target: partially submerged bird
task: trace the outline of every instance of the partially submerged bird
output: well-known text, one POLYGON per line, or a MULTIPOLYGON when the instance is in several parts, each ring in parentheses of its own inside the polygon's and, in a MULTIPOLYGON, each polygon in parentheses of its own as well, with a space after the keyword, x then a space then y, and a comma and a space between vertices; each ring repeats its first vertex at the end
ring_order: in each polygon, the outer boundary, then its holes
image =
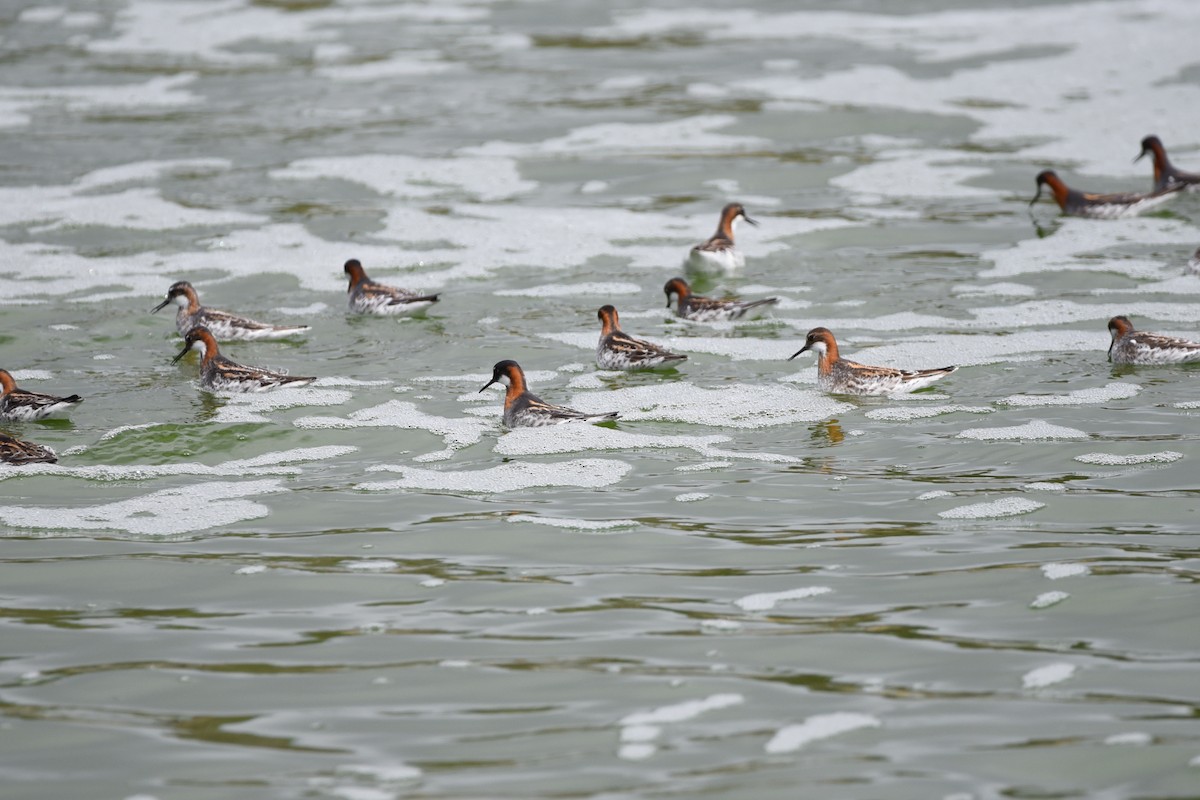
POLYGON ((0 431, 0 463, 12 464, 17 466, 32 463, 57 463, 57 457, 51 448, 20 440, 0 431))
POLYGON ((620 329, 617 310, 611 305, 605 305, 598 310, 597 315, 602 324, 602 328, 596 352, 597 364, 601 369, 628 370, 652 368, 665 365, 673 366, 678 362, 685 360, 688 356, 674 353, 650 342, 631 337, 620 329))
POLYGON ((356 259, 350 259, 344 263, 344 273, 349 277, 348 302, 350 310, 357 313, 380 315, 397 315, 410 314, 425 308, 438 301, 439 294, 423 294, 374 282, 369 278, 360 262, 356 259))
POLYGON ((757 222, 746 215, 744 207, 739 203, 729 203, 722 209, 716 232, 707 240, 692 247, 685 265, 689 270, 705 273, 714 271, 730 273, 744 266, 745 258, 734 246, 734 234, 736 226, 742 220, 757 227, 757 222))
POLYGON ((599 422, 617 419, 618 412, 589 414, 565 407, 547 403, 528 391, 523 370, 514 360, 503 360, 494 365, 492 379, 478 391, 482 392, 497 382, 506 387, 503 421, 508 428, 527 427, 539 427, 570 422, 599 422))
POLYGON ((1135 161, 1140 160, 1143 156, 1150 154, 1152 158, 1154 175, 1154 189, 1159 190, 1167 188, 1174 184, 1182 184, 1187 187, 1189 191, 1194 191, 1200 188, 1200 174, 1181 170, 1173 166, 1160 139, 1153 134, 1144 138, 1141 143, 1141 150, 1135 161))
POLYGON ((69 409, 82 402, 83 398, 77 394, 63 397, 28 391, 18 388, 12 376, 7 370, 0 369, 0 419, 19 421, 29 421, 41 419, 55 413, 69 409))
POLYGON ((245 392, 262 392, 285 386, 299 387, 312 383, 316 377, 294 376, 279 372, 239 364, 219 354, 216 338, 207 328, 200 326, 192 329, 185 335, 183 349, 173 358, 172 363, 178 363, 192 348, 200 348, 203 352, 200 371, 200 384, 207 388, 220 391, 245 392))
POLYGON ((957 370, 957 366, 911 371, 879 366, 868 366, 840 357, 837 343, 832 333, 824 327, 816 327, 807 333, 805 345, 787 360, 791 360, 803 353, 811 350, 818 355, 818 387, 829 393, 864 395, 877 395, 907 393, 924 387, 957 370))
POLYGON ((761 309, 778 303, 779 299, 775 297, 754 301, 742 301, 708 298, 692 294, 691 288, 684 278, 676 277, 667 282, 664 287, 668 308, 675 304, 675 312, 678 317, 700 322, 725 321, 743 318, 750 310, 761 309))
POLYGON ((276 339, 294 335, 310 330, 310 326, 276 326, 201 305, 194 287, 188 281, 178 281, 170 286, 165 300, 151 310, 154 314, 172 302, 179 308, 176 314, 176 327, 181 336, 199 325, 205 327, 217 338, 224 341, 266 339, 276 339))
POLYGON ((1065 215, 1102 219, 1111 219, 1134 216, 1164 203, 1184 188, 1185 184, 1172 184, 1148 193, 1137 192, 1102 194, 1089 193, 1068 187, 1053 170, 1044 170, 1036 176, 1037 192, 1029 205, 1033 205, 1040 198, 1043 186, 1049 186, 1055 200, 1065 215))
POLYGON ((1200 343, 1154 333, 1136 331, 1128 317, 1119 314, 1108 321, 1108 329, 1112 338, 1107 358, 1113 363, 1143 365, 1161 365, 1200 362, 1200 343))

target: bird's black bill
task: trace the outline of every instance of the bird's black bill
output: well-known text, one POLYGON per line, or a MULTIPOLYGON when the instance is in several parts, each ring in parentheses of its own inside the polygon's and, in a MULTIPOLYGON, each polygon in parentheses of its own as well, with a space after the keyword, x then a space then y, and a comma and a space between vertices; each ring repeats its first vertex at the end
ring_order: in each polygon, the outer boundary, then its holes
POLYGON ((1029 207, 1030 206, 1034 205, 1040 198, 1042 191, 1042 186, 1040 183, 1038 186, 1037 192, 1034 197, 1029 203, 1029 207))
POLYGON ((151 313, 156 313, 170 303, 171 298, 169 297, 163 301, 152 309, 151 308, 151 313))
POLYGON ((171 363, 174 364, 178 362, 190 351, 191 347, 191 343, 186 343, 182 351, 173 358, 171 363))
POLYGON ((481 393, 492 385, 498 382, 498 378, 494 376, 494 377, 478 391, 481 393))
POLYGON ((1133 159, 1133 163, 1137 162, 1148 153, 1147 149, 1143 148, 1141 152, 1133 159))
POLYGON ((786 360, 792 360, 801 354, 809 350, 810 348, 809 344, 805 343, 807 344, 786 360))
POLYGON ((753 226, 758 226, 759 224, 757 221, 743 214, 742 216, 743 220, 753 226))

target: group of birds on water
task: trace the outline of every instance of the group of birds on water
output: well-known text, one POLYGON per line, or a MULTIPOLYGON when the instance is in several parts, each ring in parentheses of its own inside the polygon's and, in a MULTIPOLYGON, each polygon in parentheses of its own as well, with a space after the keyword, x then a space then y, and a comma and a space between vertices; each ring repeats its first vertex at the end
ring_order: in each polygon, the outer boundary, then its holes
MULTIPOLYGON (((216 391, 261 392, 287 386, 304 386, 316 380, 238 363, 220 354, 218 341, 278 339, 306 333, 311 327, 273 325, 202 305, 194 287, 185 280, 170 285, 165 298, 152 312, 176 305, 176 328, 183 337, 183 347, 171 362, 176 363, 194 349, 201 351, 200 386, 216 391)), ((1200 174, 1175 169, 1157 135, 1143 138, 1140 158, 1150 154, 1154 168, 1154 187, 1148 192, 1093 194, 1070 188, 1051 170, 1036 175, 1037 193, 1030 203, 1031 207, 1047 186, 1064 214, 1104 219, 1131 216, 1152 208, 1182 191, 1200 189, 1200 174)), ((817 357, 818 387, 828 393, 859 395, 901 394, 923 388, 959 369, 955 366, 917 370, 865 365, 841 357, 834 334, 822 326, 808 331, 803 347, 787 360, 811 351, 817 357)), ((523 370, 515 360, 504 360, 494 364, 492 377, 479 391, 498 383, 505 387, 503 422, 509 428, 546 426, 570 422, 603 422, 617 419, 618 412, 588 413, 547 403, 529 391, 523 370)), ((616 307, 606 304, 596 312, 602 328, 596 351, 596 365, 605 370, 671 369, 688 357, 623 332, 616 307)), ((1137 330, 1126 316, 1114 316, 1107 325, 1112 339, 1107 355, 1112 363, 1158 365, 1200 362, 1200 343, 1137 330)), ((352 259, 344 263, 350 312, 369 315, 404 315, 421 311, 439 300, 438 294, 423 294, 371 281, 360 261, 352 259)), ((778 304, 778 297, 749 301, 703 297, 693 293, 686 279, 675 276, 664 285, 668 305, 678 317, 698 322, 733 321, 778 304)), ((744 256, 734 247, 734 229, 740 221, 757 226, 739 202, 723 207, 715 235, 691 249, 684 265, 689 272, 731 274, 744 266, 744 256)), ((9 372, 0 368, 0 421, 33 421, 73 408, 83 400, 79 395, 60 397, 20 389, 9 372)), ((0 432, 0 463, 17 465, 58 460, 53 450, 0 432)), ((1189 269, 1200 273, 1200 248, 1189 264, 1189 269)))

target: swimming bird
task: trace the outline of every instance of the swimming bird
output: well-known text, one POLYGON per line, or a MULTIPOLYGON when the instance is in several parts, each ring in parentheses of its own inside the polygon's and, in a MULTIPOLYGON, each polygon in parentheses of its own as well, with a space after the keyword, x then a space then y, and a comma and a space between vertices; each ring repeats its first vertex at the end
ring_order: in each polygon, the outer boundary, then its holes
POLYGON ((369 278, 360 262, 356 259, 351 259, 345 262, 344 271, 349 278, 348 297, 350 311, 358 313, 380 315, 399 315, 410 314, 430 306, 440 298, 438 294, 423 295, 415 292, 374 282, 369 278))
POLYGON ((20 440, 0 431, 0 462, 15 465, 22 465, 32 463, 57 463, 57 457, 51 448, 20 440))
POLYGON ((547 426, 571 422, 597 422, 613 420, 619 416, 617 412, 589 414, 565 407, 547 403, 528 391, 523 370, 514 360, 503 360, 494 365, 492 379, 478 391, 482 392, 493 384, 500 383, 506 387, 503 421, 508 428, 547 426))
POLYGON ((672 353, 664 348, 649 342, 631 337, 620 329, 617 310, 611 305, 605 305, 598 310, 597 315, 602 324, 602 328, 596 352, 597 363, 601 369, 627 370, 652 368, 664 365, 674 366, 676 362, 687 359, 686 355, 672 353))
POLYGON ((1186 185, 1189 191, 1194 191, 1200 188, 1200 174, 1177 169, 1171 164, 1161 140, 1156 135, 1151 135, 1144 138, 1141 143, 1141 153, 1135 158, 1135 162, 1148 154, 1152 156, 1154 175, 1154 188, 1159 191, 1176 183, 1186 185))
POLYGON ((787 360, 791 360, 807 351, 813 351, 818 357, 818 386, 824 391, 837 394, 878 395, 907 393, 926 386, 957 370, 958 366, 912 371, 902 370, 888 367, 863 365, 840 357, 837 343, 832 333, 824 327, 816 327, 807 333, 805 345, 787 360))
POLYGON ((676 305, 675 313, 679 317, 699 322, 722 321, 740 319, 753 309, 761 309, 778 303, 779 299, 774 297, 753 301, 740 301, 708 298, 692 294, 689 284, 682 277, 676 277, 667 282, 664 287, 669 309, 675 301, 676 305))
POLYGON ((1200 275, 1200 248, 1198 248, 1189 259, 1186 266, 1186 270, 1191 273, 1200 275))
POLYGON ((1127 316, 1114 316, 1107 324, 1112 340, 1107 354, 1111 362, 1120 364, 1159 365, 1200 362, 1200 343, 1154 333, 1136 331, 1127 316))
POLYGON ((194 287, 188 281, 177 281, 169 287, 165 300, 150 311, 154 314, 172 302, 177 305, 176 326, 181 336, 197 326, 206 327, 214 336, 223 341, 285 338, 310 330, 310 326, 276 326, 201 305, 194 287))
POLYGON ((0 419, 19 421, 29 421, 41 419, 55 413, 69 409, 83 401, 79 394, 62 397, 23 390, 18 388, 11 374, 6 370, 0 369, 0 419))
POLYGON ((1040 198, 1043 185, 1048 185, 1055 200, 1064 214, 1072 216, 1106 219, 1134 216, 1164 203, 1185 187, 1185 184, 1173 184, 1144 194, 1138 192, 1102 194, 1088 193, 1070 188, 1052 170, 1044 170, 1036 176, 1037 192, 1030 202, 1030 207, 1040 198))
POLYGON ((744 207, 739 203, 729 203, 722 209, 717 230, 709 239, 693 247, 685 264, 687 269, 703 273, 715 271, 731 273, 744 266, 745 258, 734 246, 734 231, 737 223, 743 220, 752 225, 757 226, 757 222, 746 215, 744 207))
POLYGON ((200 348, 203 352, 200 371, 200 385, 213 390, 237 392, 262 392, 286 386, 297 387, 312 383, 317 378, 297 376, 239 364, 219 354, 216 338, 207 328, 200 326, 189 330, 185 336, 183 349, 173 358, 172 363, 177 363, 193 348, 200 348))

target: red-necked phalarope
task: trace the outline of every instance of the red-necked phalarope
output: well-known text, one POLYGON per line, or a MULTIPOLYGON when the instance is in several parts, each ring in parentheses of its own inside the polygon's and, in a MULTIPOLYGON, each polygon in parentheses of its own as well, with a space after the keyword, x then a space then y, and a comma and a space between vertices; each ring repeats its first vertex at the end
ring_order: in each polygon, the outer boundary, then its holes
POLYGON ((0 462, 15 465, 22 465, 32 463, 57 463, 57 455, 48 447, 17 439, 0 431, 0 462))
POLYGON ((573 422, 598 422, 617 419, 618 413, 587 414, 568 408, 547 403, 528 391, 523 370, 515 361, 505 360, 494 364, 492 379, 478 391, 482 392, 495 383, 500 383, 506 387, 503 421, 508 428, 527 427, 538 427, 573 422))
POLYGON ((744 266, 745 258, 734 246, 734 232, 736 224, 742 220, 757 227, 757 222, 746 215, 744 207, 739 203, 730 203, 722 209, 716 233, 706 241, 693 247, 685 264, 686 268, 693 271, 704 273, 716 271, 731 273, 744 266))
POLYGON ((351 259, 344 264, 344 273, 349 276, 349 306, 351 311, 364 314, 387 315, 397 315, 410 314, 425 308, 438 301, 439 294, 424 295, 374 282, 367 275, 358 259, 351 259))
POLYGON ((878 395, 907 393, 926 386, 957 370, 957 366, 923 370, 909 371, 886 367, 863 365, 840 357, 837 343, 832 333, 827 328, 817 327, 808 332, 805 345, 788 360, 810 350, 818 355, 818 385, 824 391, 837 394, 878 395))
POLYGON ((679 317, 698 322, 723 321, 743 318, 750 310, 761 309, 779 302, 778 298, 773 297, 755 301, 739 301, 708 298, 692 294, 689 284, 682 278, 676 277, 667 282, 664 287, 668 308, 675 304, 675 313, 679 317))
POLYGON ((0 369, 0 419, 20 421, 38 420, 60 411, 67 410, 82 402, 83 398, 78 395, 60 397, 23 390, 17 387, 14 379, 8 371, 0 369))
POLYGON ((1184 188, 1184 184, 1174 184, 1146 193, 1135 192, 1103 194, 1088 193, 1068 187, 1052 170, 1044 170, 1036 176, 1037 192, 1030 202, 1030 207, 1040 198, 1043 185, 1049 186, 1055 200, 1065 215, 1102 219, 1111 219, 1134 216, 1164 203, 1184 188))
POLYGON ((617 310, 612 305, 605 305, 599 309, 597 315, 602 324, 602 328, 596 353, 597 363, 601 369, 626 370, 652 368, 664 365, 673 366, 678 362, 687 359, 686 355, 673 353, 655 344, 629 336, 620 329, 617 310))
POLYGON ((200 326, 206 327, 214 336, 223 341, 269 339, 281 338, 298 334, 310 330, 310 326, 278 326, 264 323, 201 305, 194 287, 188 281, 178 281, 169 288, 165 300, 151 310, 153 314, 171 303, 177 304, 176 324, 178 332, 183 335, 193 328, 200 326))
POLYGON ((239 392, 262 392, 285 386, 299 387, 314 382, 315 377, 292 376, 287 374, 239 364, 223 356, 219 352, 216 339, 206 327, 196 327, 186 333, 183 348, 171 362, 176 363, 193 348, 198 347, 203 350, 200 374, 200 385, 213 390, 239 392))
POLYGON ((1200 174, 1180 170, 1173 166, 1168 157, 1164 146, 1157 136, 1152 135, 1144 138, 1141 143, 1141 153, 1135 158, 1135 162, 1148 154, 1152 156, 1154 175, 1154 189, 1159 190, 1167 188, 1174 184, 1184 184, 1191 192, 1200 189, 1200 174))
POLYGON ((1121 364, 1160 365, 1194 362, 1200 361, 1200 343, 1178 338, 1147 332, 1135 331, 1131 321, 1125 316, 1115 316, 1107 323, 1112 339, 1108 353, 1110 362, 1121 364))

